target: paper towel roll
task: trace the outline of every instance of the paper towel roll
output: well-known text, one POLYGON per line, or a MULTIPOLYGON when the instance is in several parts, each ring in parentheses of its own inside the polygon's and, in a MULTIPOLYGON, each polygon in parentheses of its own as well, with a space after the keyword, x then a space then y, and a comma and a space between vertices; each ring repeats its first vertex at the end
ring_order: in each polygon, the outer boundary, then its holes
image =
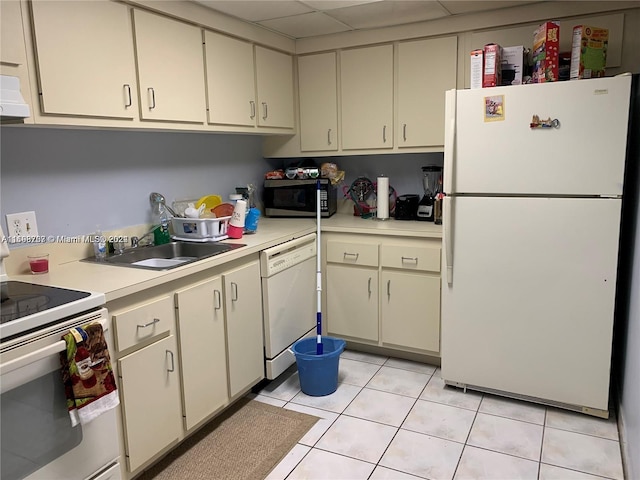
POLYGON ((389 218, 389 178, 385 176, 377 177, 377 219, 384 220, 389 218))

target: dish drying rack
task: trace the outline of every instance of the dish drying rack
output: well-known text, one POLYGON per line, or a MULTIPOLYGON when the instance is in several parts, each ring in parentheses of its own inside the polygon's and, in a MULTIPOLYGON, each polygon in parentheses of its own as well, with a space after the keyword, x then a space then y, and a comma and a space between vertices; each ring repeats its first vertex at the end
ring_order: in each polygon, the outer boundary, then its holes
POLYGON ((174 234, 172 235, 172 239, 176 240, 196 242, 214 242, 226 239, 228 238, 227 232, 228 226, 231 216, 215 218, 172 218, 171 220, 174 234))

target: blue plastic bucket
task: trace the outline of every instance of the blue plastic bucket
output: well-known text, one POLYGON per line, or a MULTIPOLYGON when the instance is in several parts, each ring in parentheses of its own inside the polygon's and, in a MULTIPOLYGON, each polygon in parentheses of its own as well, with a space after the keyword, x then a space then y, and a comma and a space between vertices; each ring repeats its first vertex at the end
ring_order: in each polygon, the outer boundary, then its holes
POLYGON ((340 355, 344 349, 346 344, 344 340, 336 338, 322 336, 323 353, 320 355, 316 355, 317 341, 316 337, 302 339, 293 344, 292 349, 295 356, 298 370, 300 383, 302 392, 311 396, 323 396, 331 394, 337 390, 339 362, 340 355))

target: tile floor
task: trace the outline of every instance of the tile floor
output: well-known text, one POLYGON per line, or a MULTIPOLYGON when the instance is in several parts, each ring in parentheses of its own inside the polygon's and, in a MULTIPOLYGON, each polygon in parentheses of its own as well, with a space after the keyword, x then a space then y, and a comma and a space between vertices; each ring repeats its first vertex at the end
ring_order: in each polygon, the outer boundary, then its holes
POLYGON ((408 361, 346 350, 341 354, 338 389, 335 393, 322 397, 310 397, 301 392, 295 366, 253 396, 256 400, 317 416, 321 418, 269 475, 268 480, 318 479, 371 480, 429 479, 433 480, 488 479, 538 479, 542 480, 607 479, 624 480, 616 419, 604 420, 562 410, 485 394, 464 391, 445 386, 436 367, 408 361))

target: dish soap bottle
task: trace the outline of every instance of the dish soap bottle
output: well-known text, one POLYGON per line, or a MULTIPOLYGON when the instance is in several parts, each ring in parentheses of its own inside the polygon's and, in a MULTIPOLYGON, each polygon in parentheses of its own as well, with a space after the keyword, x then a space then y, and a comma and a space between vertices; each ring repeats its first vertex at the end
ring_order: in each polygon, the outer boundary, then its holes
POLYGON ((155 228, 153 231, 155 245, 160 245, 168 243, 171 241, 169 230, 169 220, 167 211, 164 205, 159 202, 154 202, 152 206, 152 223, 155 228))

